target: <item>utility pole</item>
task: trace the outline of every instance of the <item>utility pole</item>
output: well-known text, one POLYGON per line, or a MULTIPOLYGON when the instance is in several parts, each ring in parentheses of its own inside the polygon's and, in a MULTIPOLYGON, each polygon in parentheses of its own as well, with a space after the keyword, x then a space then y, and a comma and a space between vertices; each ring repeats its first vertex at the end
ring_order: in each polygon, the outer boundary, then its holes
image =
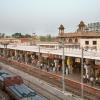
POLYGON ((49 58, 50 54, 48 50, 48 65, 50 68, 50 63, 49 58))
POLYGON ((38 54, 38 58, 40 64, 40 45, 38 45, 38 51, 39 49, 38 54))
POLYGON ((84 96, 84 92, 83 94, 84 90, 83 87, 84 89, 83 82, 83 66, 84 66, 83 62, 84 50, 82 46, 81 53, 82 53, 81 58, 81 96, 83 100, 84 96))
POLYGON ((62 38, 61 41, 59 43, 62 49, 62 90, 64 94, 65 91, 65 60, 64 47, 64 40, 62 38))
POLYGON ((64 82, 65 76, 65 61, 64 48, 64 41, 62 41, 62 82, 63 88, 63 92, 65 92, 65 80, 64 82))
POLYGON ((64 35, 64 29, 65 29, 63 25, 61 24, 59 28, 58 27, 59 31, 60 41, 58 41, 62 43, 60 44, 62 47, 62 83, 63 93, 65 90, 65 82, 64 81, 65 77, 64 73, 65 75, 65 62, 64 49, 64 38, 60 36, 64 35))

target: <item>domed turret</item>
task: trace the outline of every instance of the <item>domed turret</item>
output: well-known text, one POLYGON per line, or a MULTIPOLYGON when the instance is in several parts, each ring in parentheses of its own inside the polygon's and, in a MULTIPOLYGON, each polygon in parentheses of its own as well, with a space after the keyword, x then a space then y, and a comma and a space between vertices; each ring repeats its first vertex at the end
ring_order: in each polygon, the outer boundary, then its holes
POLYGON ((63 35, 64 33, 64 29, 65 29, 63 25, 61 24, 59 28, 59 35, 63 35))
POLYGON ((79 31, 84 31, 85 25, 83 21, 82 20, 78 26, 79 26, 79 31))

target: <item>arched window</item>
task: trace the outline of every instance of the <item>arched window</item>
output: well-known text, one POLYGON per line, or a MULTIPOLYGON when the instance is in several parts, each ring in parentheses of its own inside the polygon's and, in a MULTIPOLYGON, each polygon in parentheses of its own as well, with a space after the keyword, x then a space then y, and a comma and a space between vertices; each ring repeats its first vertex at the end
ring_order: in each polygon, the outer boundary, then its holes
POLYGON ((66 41, 67 44, 69 42, 67 38, 66 41))
POLYGON ((77 37, 75 40, 75 43, 79 42, 78 41, 77 37))
POLYGON ((72 39, 69 39, 69 43, 72 43, 72 39))

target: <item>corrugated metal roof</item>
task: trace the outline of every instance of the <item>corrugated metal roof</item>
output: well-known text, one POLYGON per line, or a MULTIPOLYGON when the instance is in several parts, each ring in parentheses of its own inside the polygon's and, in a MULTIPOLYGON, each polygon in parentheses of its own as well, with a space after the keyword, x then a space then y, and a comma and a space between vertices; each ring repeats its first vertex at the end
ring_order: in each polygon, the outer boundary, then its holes
POLYGON ((0 80, 3 81, 5 77, 6 78, 8 77, 15 76, 9 72, 5 70, 0 70, 0 80))
POLYGON ((3 70, 0 70, 0 80, 3 81, 4 79, 5 78, 9 76, 9 72, 8 74, 7 71, 3 70))
POLYGON ((8 87, 12 93, 16 95, 19 99, 27 98, 27 100, 47 100, 45 97, 38 95, 35 91, 28 87, 24 84, 20 84, 22 85, 18 85, 10 86, 8 87))
POLYGON ((37 95, 30 100, 48 100, 46 98, 42 96, 37 95))
POLYGON ((20 98, 27 97, 32 97, 36 95, 35 91, 31 89, 24 84, 19 85, 15 84, 14 86, 10 86, 8 87, 14 94, 20 98))

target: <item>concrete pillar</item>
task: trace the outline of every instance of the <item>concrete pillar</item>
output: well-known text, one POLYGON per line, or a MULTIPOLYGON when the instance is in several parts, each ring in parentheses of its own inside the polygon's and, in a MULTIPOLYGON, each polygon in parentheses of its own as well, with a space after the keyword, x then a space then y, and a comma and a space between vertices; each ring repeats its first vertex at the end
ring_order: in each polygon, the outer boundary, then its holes
POLYGON ((14 51, 15 55, 14 54, 16 61, 18 56, 18 51, 16 50, 14 51))
POLYGON ((9 54, 9 50, 7 50, 7 57, 9 54))
POLYGON ((5 48, 3 48, 3 56, 5 56, 5 48))
POLYGON ((28 61, 27 51, 25 54, 25 63, 29 62, 28 61))
POLYGON ((0 56, 2 53, 2 49, 0 47, 0 56))
POLYGON ((18 55, 17 50, 15 50, 15 57, 18 55))

